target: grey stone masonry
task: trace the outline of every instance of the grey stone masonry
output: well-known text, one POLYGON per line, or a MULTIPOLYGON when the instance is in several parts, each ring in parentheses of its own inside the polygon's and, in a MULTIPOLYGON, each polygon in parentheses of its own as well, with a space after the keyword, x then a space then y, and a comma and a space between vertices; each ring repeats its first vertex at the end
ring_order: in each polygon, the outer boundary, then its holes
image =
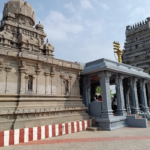
POLYGON ((149 109, 147 103, 146 89, 145 86, 146 81, 144 79, 140 79, 139 83, 140 81, 140 99, 141 107, 143 108, 141 108, 143 112, 150 114, 149 113, 149 109))
POLYGON ((131 95, 131 99, 132 103, 131 110, 132 114, 139 114, 139 105, 138 101, 137 88, 137 81, 138 79, 134 77, 131 77, 130 80, 131 95))
POLYGON ((123 81, 124 76, 123 76, 120 74, 116 74, 116 83, 115 81, 116 85, 116 89, 117 103, 117 116, 125 116, 126 114, 125 103, 124 99, 123 86, 122 79, 123 81))

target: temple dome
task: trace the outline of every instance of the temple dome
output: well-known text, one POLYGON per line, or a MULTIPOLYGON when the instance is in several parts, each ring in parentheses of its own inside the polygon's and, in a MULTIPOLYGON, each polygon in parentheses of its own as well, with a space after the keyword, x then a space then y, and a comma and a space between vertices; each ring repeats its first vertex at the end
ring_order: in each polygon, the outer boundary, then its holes
POLYGON ((20 23, 27 22, 31 25, 34 26, 35 24, 35 14, 33 9, 31 5, 23 0, 9 0, 5 5, 3 12, 3 20, 4 20, 8 17, 8 13, 9 15, 10 13, 15 15, 15 21, 16 21, 20 23))
POLYGON ((43 30, 44 28, 44 27, 40 22, 39 20, 39 23, 34 27, 38 30, 43 30))

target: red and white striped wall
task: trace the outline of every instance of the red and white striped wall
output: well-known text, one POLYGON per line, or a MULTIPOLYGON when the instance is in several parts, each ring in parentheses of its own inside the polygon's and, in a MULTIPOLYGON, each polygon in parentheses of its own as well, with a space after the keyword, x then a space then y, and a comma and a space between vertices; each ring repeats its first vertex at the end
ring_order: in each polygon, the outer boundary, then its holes
POLYGON ((21 143, 26 143, 26 142, 39 140, 52 137, 59 136, 67 134, 69 134, 77 132, 85 131, 87 127, 91 127, 93 123, 93 120, 86 120, 84 121, 80 121, 67 123, 51 125, 44 126, 38 127, 27 128, 21 129, 12 130, 4 131, 0 132, 0 147, 8 146, 11 145, 15 145, 21 143))

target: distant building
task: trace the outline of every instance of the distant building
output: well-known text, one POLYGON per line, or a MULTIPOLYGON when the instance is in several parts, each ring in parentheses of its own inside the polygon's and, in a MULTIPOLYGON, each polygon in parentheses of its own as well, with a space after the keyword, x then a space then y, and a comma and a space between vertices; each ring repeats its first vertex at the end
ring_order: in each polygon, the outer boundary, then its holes
MULTIPOLYGON (((124 52, 122 56, 123 60, 123 63, 130 64, 130 65, 142 68, 146 73, 150 74, 150 18, 148 18, 144 21, 142 21, 131 26, 132 25, 127 26, 126 29, 126 37, 125 48, 124 52)), ((147 86, 148 104, 150 107, 150 84, 148 81, 147 86)))

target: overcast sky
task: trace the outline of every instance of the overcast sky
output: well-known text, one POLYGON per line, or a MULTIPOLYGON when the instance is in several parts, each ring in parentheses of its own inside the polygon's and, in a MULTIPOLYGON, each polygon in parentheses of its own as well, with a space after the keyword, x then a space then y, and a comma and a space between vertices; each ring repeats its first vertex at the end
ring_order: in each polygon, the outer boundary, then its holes
MULTIPOLYGON (((58 58, 70 61, 88 62, 94 60, 102 58, 106 58, 110 59, 115 60, 113 49, 113 40, 120 41, 122 49, 125 41, 125 30, 127 25, 131 25, 143 20, 150 16, 150 0, 88 0, 27 0, 28 3, 30 3, 35 11, 36 19, 37 24, 39 20, 44 25, 44 29, 46 33, 50 43, 55 46, 55 57, 58 58)), ((0 0, 0 8, 1 18, 4 4, 9 0, 0 0)))

